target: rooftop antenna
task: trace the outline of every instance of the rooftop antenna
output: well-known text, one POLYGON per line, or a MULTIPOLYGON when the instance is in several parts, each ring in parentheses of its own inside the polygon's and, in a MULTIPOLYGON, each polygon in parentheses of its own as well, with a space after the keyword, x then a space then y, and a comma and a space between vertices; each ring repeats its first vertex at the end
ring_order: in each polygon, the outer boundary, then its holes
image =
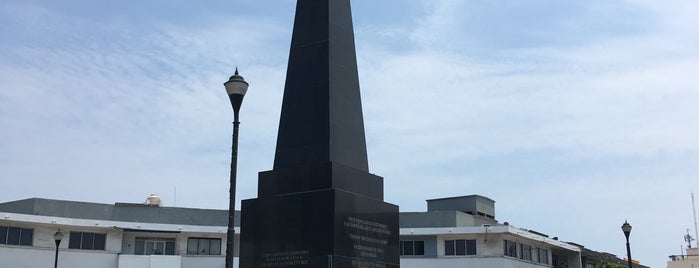
MULTIPOLYGON (((699 237, 699 234, 697 234, 697 220, 695 204, 694 193, 691 193, 692 203, 693 211, 694 221, 695 233, 695 237, 699 237)), ((697 241, 697 247, 699 247, 699 241, 697 241)), ((690 244, 691 246, 691 241, 690 244)))
POLYGON ((687 248, 690 249, 692 248, 692 241, 696 240, 690 234, 690 230, 688 227, 687 232, 687 233, 684 237, 685 242, 689 243, 688 244, 687 248))

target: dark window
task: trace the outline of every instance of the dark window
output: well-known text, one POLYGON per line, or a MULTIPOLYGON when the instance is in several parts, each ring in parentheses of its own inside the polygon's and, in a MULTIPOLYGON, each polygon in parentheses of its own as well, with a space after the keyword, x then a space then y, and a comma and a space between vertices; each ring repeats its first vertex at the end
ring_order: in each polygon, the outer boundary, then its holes
POLYGON ((532 253, 531 246, 522 244, 520 245, 521 251, 520 258, 524 260, 532 261, 532 253))
POLYGON ((196 255, 221 255, 221 239, 215 238, 216 239, 208 238, 189 238, 187 245, 187 254, 196 255))
POLYGON ((545 249, 539 249, 537 250, 538 254, 538 262, 541 263, 545 264, 549 264, 548 255, 548 251, 545 249))
POLYGON ((106 242, 106 234, 95 234, 94 237, 94 250, 105 250, 106 242))
POLYGON ((517 256, 517 245, 515 242, 507 240, 504 240, 504 254, 505 256, 514 257, 516 258, 517 256))
POLYGON ((476 249, 476 240, 466 240, 466 255, 475 255, 477 254, 476 249))
POLYGON ((12 227, 0 226, 0 244, 14 245, 31 246, 33 243, 33 229, 25 229, 16 227, 12 227))
POLYGON ((445 255, 449 256, 454 255, 476 255, 476 240, 466 240, 460 239, 462 240, 445 240, 445 255))
POLYGON ((135 243, 134 249, 135 255, 145 255, 145 239, 143 238, 136 238, 135 243))
POLYGON ((73 249, 94 250, 105 250, 106 238, 105 234, 92 233, 86 232, 70 232, 69 243, 69 248, 73 249))
POLYGON ((401 241, 402 250, 401 255, 414 255, 414 241, 401 241))
POLYGON ((94 233, 90 233, 84 232, 86 233, 82 233, 82 244, 81 248, 84 249, 94 249, 94 233))
POLYGON ((20 243, 18 244, 23 245, 30 246, 32 245, 33 237, 33 230, 31 229, 21 229, 20 239, 20 243))
POLYGON ((135 255, 175 255, 175 238, 162 238, 140 237, 135 238, 135 255))
POLYGON ((81 247, 82 233, 70 232, 69 241, 69 248, 74 249, 80 249, 81 247))
POLYGON ((8 230, 7 244, 10 245, 19 245, 20 240, 21 228, 11 227, 9 227, 8 230))
POLYGON ((6 244, 7 242, 7 237, 8 227, 0 226, 0 244, 6 244))
POLYGON ((420 256, 424 255, 424 241, 400 241, 400 251, 401 249, 400 255, 411 256, 420 256))
POLYGON ((424 255, 424 241, 414 241, 415 255, 420 255, 420 256, 424 255))
POLYGON ((459 255, 465 255, 466 249, 466 241, 464 240, 455 240, 455 250, 458 256, 459 255))
POLYGON ((455 240, 445 240, 445 255, 449 256, 453 255, 456 255, 455 246, 455 240))
POLYGON ((221 239, 212 239, 214 240, 210 240, 210 250, 211 255, 221 255, 221 239))
POLYGON ((165 246, 165 255, 175 255, 175 250, 176 244, 174 240, 174 239, 171 241, 166 241, 165 246))

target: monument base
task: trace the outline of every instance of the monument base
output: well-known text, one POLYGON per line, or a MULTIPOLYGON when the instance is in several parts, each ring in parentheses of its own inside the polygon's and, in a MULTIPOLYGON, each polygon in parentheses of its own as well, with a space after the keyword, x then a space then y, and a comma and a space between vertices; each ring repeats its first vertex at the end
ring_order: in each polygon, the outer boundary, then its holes
POLYGON ((313 191, 272 196, 242 201, 240 268, 296 267, 311 268, 399 268, 399 215, 397 206, 364 196, 338 189, 326 189, 313 191))

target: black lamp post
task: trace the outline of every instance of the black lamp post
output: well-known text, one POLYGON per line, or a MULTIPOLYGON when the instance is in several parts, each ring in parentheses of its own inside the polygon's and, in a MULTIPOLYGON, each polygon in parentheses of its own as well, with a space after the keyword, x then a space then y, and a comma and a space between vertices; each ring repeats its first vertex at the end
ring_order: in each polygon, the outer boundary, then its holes
POLYGON ((628 268, 632 268, 632 263, 630 247, 629 238, 632 227, 626 220, 625 222, 621 227, 624 234, 626 238, 626 242, 628 262, 628 268))
POLYGON ((64 236, 60 231, 60 228, 53 236, 54 238, 56 247, 55 258, 54 268, 57 268, 58 259, 59 247, 60 243, 64 236))
POLYGON ((226 251, 225 268, 233 268, 233 249, 235 233, 234 225, 235 205, 236 182, 237 168, 238 139, 239 125, 239 112, 243 98, 247 91, 249 84, 245 81, 243 77, 239 75, 237 67, 235 73, 224 85, 234 111, 234 123, 232 146, 231 166, 230 173, 229 206, 229 217, 227 235, 226 251))

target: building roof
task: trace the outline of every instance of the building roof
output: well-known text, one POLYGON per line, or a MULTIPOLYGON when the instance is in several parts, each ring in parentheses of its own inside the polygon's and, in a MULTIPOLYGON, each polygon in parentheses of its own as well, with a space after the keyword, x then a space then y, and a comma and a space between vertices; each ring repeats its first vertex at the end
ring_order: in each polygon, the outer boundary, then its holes
MULTIPOLYGON (((4 212, 30 215, 97 220, 111 221, 134 222, 169 224, 180 224, 204 226, 226 226, 228 222, 228 210, 186 208, 151 206, 142 204, 126 203, 107 204, 35 198, 0 203, 0 212, 4 212)), ((236 210, 235 226, 239 226, 240 220, 240 213, 236 210)))

